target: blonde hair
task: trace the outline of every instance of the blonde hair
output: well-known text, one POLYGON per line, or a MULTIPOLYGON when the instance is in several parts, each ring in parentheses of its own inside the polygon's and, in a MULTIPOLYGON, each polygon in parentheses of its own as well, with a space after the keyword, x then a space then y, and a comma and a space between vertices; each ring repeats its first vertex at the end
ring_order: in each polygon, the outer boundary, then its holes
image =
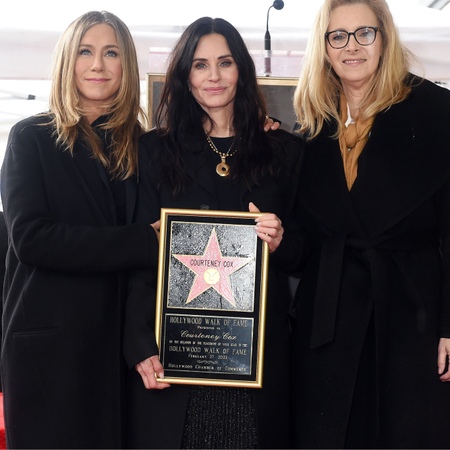
POLYGON ((108 12, 91 11, 78 18, 69 26, 60 39, 55 50, 52 77, 52 84, 49 102, 50 110, 49 114, 52 118, 51 123, 55 128, 56 143, 64 149, 73 152, 75 142, 79 136, 90 146, 94 157, 100 160, 113 177, 127 178, 136 170, 138 138, 143 129, 139 121, 140 116, 145 122, 145 115, 140 106, 140 82, 136 51, 131 34, 125 24, 116 16, 108 12), (118 45, 122 66, 122 79, 118 92, 111 104, 107 106, 108 121, 98 128, 109 133, 111 140, 109 152, 105 152, 100 139, 92 129, 83 110, 75 83, 74 71, 80 43, 87 30, 96 24, 106 24, 114 30, 118 45))
POLYGON ((333 10, 338 7, 359 4, 367 5, 374 13, 378 21, 378 39, 382 38, 382 52, 378 68, 360 105, 362 121, 372 117, 396 103, 403 101, 410 94, 411 86, 406 80, 410 69, 411 61, 416 59, 403 45, 400 41, 399 35, 388 6, 385 0, 325 0, 314 22, 311 35, 309 39, 298 84, 294 96, 294 107, 301 127, 300 131, 311 139, 319 134, 325 121, 336 120, 338 124, 337 137, 343 128, 338 108, 342 86, 339 78, 332 67, 327 52, 325 34, 329 25, 333 10))

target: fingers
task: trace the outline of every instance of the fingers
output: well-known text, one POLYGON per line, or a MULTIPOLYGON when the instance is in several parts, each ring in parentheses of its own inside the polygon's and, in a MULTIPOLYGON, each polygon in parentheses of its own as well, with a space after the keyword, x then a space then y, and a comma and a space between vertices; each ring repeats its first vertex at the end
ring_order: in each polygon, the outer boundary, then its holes
POLYGON ((444 371, 445 369, 446 355, 439 352, 438 353, 438 374, 441 375, 444 371))
POLYGON ((164 370, 162 365, 159 359, 159 355, 155 355, 149 358, 152 365, 153 365, 153 369, 159 378, 164 378, 164 370))
MULTIPOLYGON (((255 219, 256 225, 255 229, 258 236, 260 238, 268 244, 270 253, 274 252, 278 247, 283 237, 284 229, 281 220, 274 214, 265 214, 255 219)), ((249 205, 249 212, 258 213, 260 211, 254 203, 250 202, 249 205)))
POLYGON ((253 202, 250 202, 249 205, 249 212, 255 213, 260 212, 260 211, 253 202))
POLYGON ((445 374, 440 377, 440 380, 444 382, 446 382, 450 381, 450 373, 448 370, 445 374))
POLYGON ((441 338, 439 343, 438 350, 438 374, 442 376, 440 377, 441 381, 450 381, 450 371, 444 372, 446 368, 449 355, 450 355, 450 339, 441 338))
POLYGON ((273 253, 277 249, 280 244, 282 240, 284 231, 283 227, 280 227, 279 229, 263 227, 257 225, 256 230, 257 236, 267 243, 269 247, 269 253, 273 253))
MULTIPOLYGON (((260 238, 268 244, 270 253, 274 252, 278 247, 281 242, 283 237, 284 231, 281 220, 274 214, 265 214, 255 219, 256 225, 255 229, 258 236, 260 238)), ((248 206, 251 212, 259 212, 258 208, 252 203, 248 206), (253 208, 258 211, 252 211, 253 208)))
POLYGON ((266 121, 264 127, 264 131, 266 132, 270 130, 271 129, 273 129, 274 130, 278 128, 272 128, 274 124, 274 121, 270 117, 266 116, 266 121))
POLYGON ((284 230, 282 226, 281 220, 274 214, 269 214, 258 217, 260 218, 255 219, 256 225, 256 231, 267 234, 274 238, 282 236, 284 230))
POLYGON ((281 125, 280 122, 275 122, 271 125, 270 129, 274 131, 280 128, 281 125))
POLYGON ((159 378, 164 378, 164 371, 162 366, 159 360, 159 356, 155 355, 147 359, 136 365, 136 369, 141 376, 143 382, 146 389, 163 389, 171 386, 170 384, 156 381, 156 377, 157 373, 159 378))
POLYGON ((280 122, 275 121, 271 118, 267 116, 266 117, 266 121, 264 127, 264 131, 266 132, 270 130, 274 130, 273 131, 277 130, 281 126, 280 122))
POLYGON ((159 219, 158 221, 155 222, 151 224, 151 225, 155 231, 156 235, 157 234, 158 241, 159 243, 160 237, 160 227, 161 223, 159 219))

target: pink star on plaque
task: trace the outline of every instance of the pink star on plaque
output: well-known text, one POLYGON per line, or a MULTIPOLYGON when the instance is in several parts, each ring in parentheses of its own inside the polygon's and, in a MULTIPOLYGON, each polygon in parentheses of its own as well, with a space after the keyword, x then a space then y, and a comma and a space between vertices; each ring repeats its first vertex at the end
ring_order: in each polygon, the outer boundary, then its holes
POLYGON ((220 250, 215 229, 213 229, 207 246, 203 256, 191 255, 172 255, 196 274, 195 279, 186 302, 189 303, 202 293, 212 287, 230 303, 235 307, 235 303, 230 284, 229 275, 246 265, 246 264, 254 258, 223 257, 220 250))

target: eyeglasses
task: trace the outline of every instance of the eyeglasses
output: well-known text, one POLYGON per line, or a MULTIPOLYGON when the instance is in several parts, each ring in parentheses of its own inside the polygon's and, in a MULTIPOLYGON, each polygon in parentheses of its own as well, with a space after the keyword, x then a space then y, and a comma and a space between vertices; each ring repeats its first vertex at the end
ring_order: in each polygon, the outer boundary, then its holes
POLYGON ((325 33, 326 38, 331 47, 335 49, 341 49, 345 47, 348 43, 351 35, 353 35, 357 43, 363 46, 367 46, 373 44, 375 40, 377 35, 378 27, 364 27, 358 29, 353 32, 349 32, 341 30, 338 30, 325 33))

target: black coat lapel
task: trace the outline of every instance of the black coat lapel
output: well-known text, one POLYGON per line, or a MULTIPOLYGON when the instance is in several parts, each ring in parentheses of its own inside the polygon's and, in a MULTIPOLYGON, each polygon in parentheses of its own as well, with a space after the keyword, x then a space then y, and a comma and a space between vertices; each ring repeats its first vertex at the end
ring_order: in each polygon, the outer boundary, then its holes
POLYGON ((419 109, 413 93, 407 100, 390 108, 387 112, 378 115, 375 119, 369 140, 358 161, 358 177, 351 191, 351 196, 359 217, 370 235, 378 235, 395 225, 411 213, 434 194, 450 175, 450 144, 444 142, 447 138, 448 130, 437 130, 426 116, 427 112, 419 109))
POLYGON ((96 217, 100 226, 106 226, 116 223, 116 219, 114 201, 109 186, 109 182, 107 178, 106 172, 98 160, 93 159, 88 149, 78 141, 75 145, 73 158, 81 179, 85 188, 85 192, 88 200, 88 204, 92 206, 91 210, 96 217))
POLYGON ((196 189, 199 198, 195 200, 198 204, 195 208, 199 209, 205 206, 212 210, 218 210, 218 203, 213 178, 214 174, 211 174, 207 164, 207 160, 203 152, 197 153, 186 151, 184 155, 184 168, 187 174, 193 181, 193 183, 189 183, 189 186, 193 186, 197 185, 201 188, 201 192, 196 189))
POLYGON ((332 234, 347 234, 350 230, 360 228, 360 223, 355 213, 346 183, 342 159, 338 140, 331 138, 333 132, 329 124, 325 124, 322 133, 315 139, 307 143, 303 169, 300 177, 299 194, 299 201, 318 222, 329 225, 332 234))
POLYGON ((135 208, 136 204, 137 194, 137 188, 136 177, 132 176, 124 181, 126 196, 126 223, 129 224, 133 221, 135 208))

